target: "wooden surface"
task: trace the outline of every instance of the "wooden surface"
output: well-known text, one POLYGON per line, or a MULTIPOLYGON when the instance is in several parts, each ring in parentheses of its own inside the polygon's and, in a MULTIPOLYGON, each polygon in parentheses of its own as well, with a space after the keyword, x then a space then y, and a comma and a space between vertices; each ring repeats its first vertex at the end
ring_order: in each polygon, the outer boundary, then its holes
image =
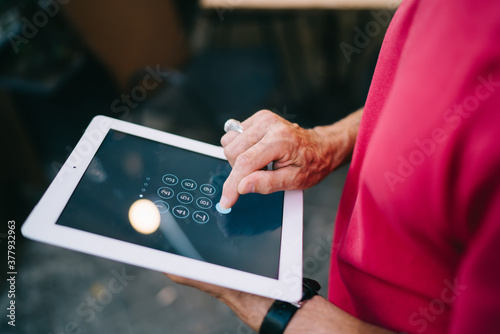
POLYGON ((201 5, 206 8, 257 9, 371 9, 375 8, 386 9, 395 9, 401 2, 401 0, 201 0, 201 5))

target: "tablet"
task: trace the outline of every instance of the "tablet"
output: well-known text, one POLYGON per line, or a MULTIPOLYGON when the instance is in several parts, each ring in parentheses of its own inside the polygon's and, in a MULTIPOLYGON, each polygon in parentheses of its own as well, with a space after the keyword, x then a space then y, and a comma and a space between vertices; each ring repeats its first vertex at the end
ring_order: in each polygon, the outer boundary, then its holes
POLYGON ((279 192, 267 195, 255 194, 242 195, 230 210, 223 210, 218 206, 223 184, 232 169, 224 156, 223 148, 104 116, 97 116, 93 120, 49 187, 22 227, 22 234, 34 240, 118 261, 267 297, 292 302, 299 301, 302 291, 302 191, 279 192))

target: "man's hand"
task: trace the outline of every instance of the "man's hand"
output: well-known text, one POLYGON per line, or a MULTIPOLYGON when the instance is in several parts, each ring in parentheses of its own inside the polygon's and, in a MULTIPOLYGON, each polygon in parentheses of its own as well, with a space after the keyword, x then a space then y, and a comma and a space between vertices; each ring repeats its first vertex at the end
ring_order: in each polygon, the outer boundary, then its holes
POLYGON ((251 294, 230 289, 206 283, 168 274, 164 274, 169 278, 176 283, 192 287, 207 293, 228 305, 239 318, 255 331, 258 332, 264 318, 273 302, 271 299, 251 294))
POLYGON ((240 195, 254 192, 266 194, 282 190, 305 189, 316 184, 342 163, 351 154, 357 132, 361 110, 330 126, 303 129, 296 124, 291 123, 268 110, 261 110, 242 123, 244 129, 243 133, 231 131, 224 135, 221 140, 224 152, 233 169, 224 185, 220 203, 222 207, 227 208, 232 207, 240 195), (271 162, 275 162, 272 171, 262 169, 271 162))
MULTIPOLYGON (((305 333, 330 334, 352 334, 356 333, 377 334, 396 334, 381 328, 371 325, 360 320, 352 316, 329 302, 321 296, 315 296, 304 305, 294 316, 285 330, 285 334, 301 334, 305 333)), ((166 274, 170 279, 179 284, 193 287, 209 294, 219 299, 228 305, 240 319, 244 322, 254 331, 258 332, 265 316, 274 301, 268 298, 258 296, 221 287, 177 276, 166 274)))

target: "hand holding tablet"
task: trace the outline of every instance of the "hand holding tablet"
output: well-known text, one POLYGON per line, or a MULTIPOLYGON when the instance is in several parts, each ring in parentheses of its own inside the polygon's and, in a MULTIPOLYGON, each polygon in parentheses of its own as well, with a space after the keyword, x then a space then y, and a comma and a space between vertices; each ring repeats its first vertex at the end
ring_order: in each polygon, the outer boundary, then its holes
POLYGON ((269 195, 251 194, 241 196, 228 213, 219 204, 224 183, 231 171, 231 167, 225 159, 222 148, 99 115, 91 123, 78 144, 22 228, 23 234, 32 239, 71 249, 258 295, 289 301, 297 301, 301 298, 302 264, 302 191, 277 192, 269 195))

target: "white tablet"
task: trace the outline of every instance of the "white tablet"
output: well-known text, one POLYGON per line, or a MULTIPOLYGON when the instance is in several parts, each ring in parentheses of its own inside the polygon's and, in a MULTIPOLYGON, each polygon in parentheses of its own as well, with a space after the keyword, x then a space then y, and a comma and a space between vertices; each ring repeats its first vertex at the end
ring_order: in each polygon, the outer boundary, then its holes
POLYGON ((251 194, 241 196, 230 212, 223 212, 218 206, 223 184, 232 169, 224 156, 222 148, 130 123, 98 115, 93 119, 75 148, 23 226, 21 231, 26 237, 42 242, 159 271, 177 275, 263 296, 293 302, 299 301, 302 291, 302 191, 277 192, 269 195, 251 194))

